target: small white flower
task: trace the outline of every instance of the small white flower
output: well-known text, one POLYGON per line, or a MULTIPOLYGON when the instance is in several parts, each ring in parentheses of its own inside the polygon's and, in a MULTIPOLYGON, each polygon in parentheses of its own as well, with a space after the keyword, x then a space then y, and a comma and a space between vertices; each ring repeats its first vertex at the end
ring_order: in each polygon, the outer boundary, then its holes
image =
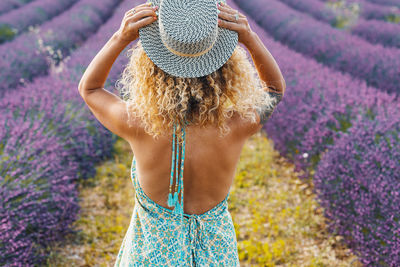
POLYGON ((304 153, 303 156, 303 158, 307 158, 308 157, 308 153, 304 153))

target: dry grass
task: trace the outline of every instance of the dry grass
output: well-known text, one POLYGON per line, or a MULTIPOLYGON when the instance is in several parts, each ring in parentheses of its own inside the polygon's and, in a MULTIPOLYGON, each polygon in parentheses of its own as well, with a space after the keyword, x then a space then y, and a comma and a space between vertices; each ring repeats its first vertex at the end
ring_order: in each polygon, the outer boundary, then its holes
MULTIPOLYGON (((239 253, 242 266, 361 266, 347 248, 341 244, 340 237, 332 237, 325 230, 324 218, 312 192, 311 185, 301 182, 297 177, 293 166, 285 161, 273 148, 272 143, 261 132, 248 140, 243 149, 235 180, 229 199, 229 209, 232 215, 238 239, 239 253)), ((55 245, 48 261, 48 266, 113 266, 124 235, 128 228, 134 205, 134 190, 130 177, 130 166, 133 154, 128 143, 119 139, 115 146, 116 152, 113 159, 105 162, 98 167, 96 177, 88 180, 80 185, 80 190, 82 213, 74 226, 79 232, 74 235, 68 236, 65 242, 55 245)))

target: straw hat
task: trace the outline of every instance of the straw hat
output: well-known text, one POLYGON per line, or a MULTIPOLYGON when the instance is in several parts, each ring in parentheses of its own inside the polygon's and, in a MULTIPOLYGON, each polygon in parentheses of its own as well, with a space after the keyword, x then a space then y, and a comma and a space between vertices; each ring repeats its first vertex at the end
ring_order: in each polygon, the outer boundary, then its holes
POLYGON ((191 78, 205 76, 219 69, 231 56, 238 43, 238 36, 237 32, 224 28, 218 26, 218 11, 217 3, 227 2, 224 0, 147 0, 160 7, 157 11, 159 16, 157 20, 139 29, 139 37, 144 50, 153 63, 163 70, 171 75, 179 77, 191 78))

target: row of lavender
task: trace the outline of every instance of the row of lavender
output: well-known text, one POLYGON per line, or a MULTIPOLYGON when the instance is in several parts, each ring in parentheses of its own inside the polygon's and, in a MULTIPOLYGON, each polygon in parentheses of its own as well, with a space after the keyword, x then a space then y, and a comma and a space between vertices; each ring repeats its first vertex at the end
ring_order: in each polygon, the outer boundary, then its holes
POLYGON ((60 58, 69 55, 70 50, 80 45, 87 39, 90 34, 95 32, 98 28, 110 15, 112 10, 121 0, 105 0, 101 1, 91 0, 81 0, 74 5, 68 10, 60 15, 45 23, 41 26, 38 33, 32 32, 28 32, 19 36, 12 41, 4 44, 0 46, 0 68, 2 71, 0 77, 0 99, 6 90, 12 90, 18 86, 27 82, 31 81, 34 77, 47 74, 53 62, 59 63, 60 58))
POLYGON ((295 50, 304 54, 315 58, 316 60, 343 72, 347 72, 358 78, 365 80, 370 85, 386 91, 400 93, 400 50, 393 48, 386 48, 378 44, 374 45, 356 36, 352 36, 290 8, 284 4, 274 0, 268 0, 268 6, 262 1, 251 0, 246 2, 242 1, 238 1, 246 12, 251 14, 256 21, 267 31, 277 39, 288 45, 295 50))
POLYGON ((397 18, 400 17, 400 9, 395 6, 382 6, 377 4, 371 3, 365 0, 352 0, 348 1, 336 0, 319 0, 330 5, 334 4, 343 5, 348 8, 354 7, 355 4, 359 7, 358 11, 360 16, 365 19, 370 20, 381 20, 391 22, 396 21, 397 18))
POLYGON ((373 3, 386 6, 395 6, 400 8, 400 2, 397 0, 366 0, 368 1, 372 3, 373 3))
POLYGON ((331 222, 331 230, 344 236, 350 247, 356 251, 367 266, 400 266, 400 216, 399 212, 400 192, 400 117, 398 101, 396 105, 392 105, 379 109, 371 118, 367 115, 362 115, 353 127, 330 147, 317 167, 314 178, 314 184, 321 204, 324 208, 325 215, 331 222))
POLYGON ((24 5, 36 0, 2 0, 0 3, 0 14, 6 13, 7 12, 11 10, 17 9, 24 5))
POLYGON ((78 0, 37 0, 18 9, 12 11, 0 16, 0 43, 14 39, 18 35, 25 30, 30 26, 35 26, 40 24, 63 12, 74 4, 78 0))
MULTIPOLYGON (((0 102, 0 109, 4 111, 0 115, 0 123, 5 126, 0 132, 0 175, 2 182, 0 188, 0 244, 0 264, 6 266, 22 266, 42 263, 49 252, 47 246, 56 240, 60 240, 66 233, 71 231, 70 226, 79 212, 76 183, 77 178, 86 178, 95 174, 95 164, 111 155, 115 137, 95 119, 79 95, 78 86, 82 73, 96 53, 112 34, 117 30, 125 12, 136 3, 124 1, 111 18, 81 47, 63 62, 61 73, 53 73, 49 76, 36 78, 32 83, 11 92, 7 92, 0 102)), ((111 85, 115 82, 127 61, 125 56, 118 58, 111 72, 106 86, 111 85)))
MULTIPOLYGON (((398 266, 400 262, 400 230, 398 208, 400 193, 400 145, 400 113, 398 96, 368 86, 364 81, 355 79, 348 74, 337 72, 306 57, 273 40, 252 18, 274 24, 273 20, 263 8, 256 1, 236 0, 237 6, 232 0, 227 1, 235 9, 239 5, 249 15, 247 18, 252 27, 275 57, 285 77, 287 88, 284 99, 265 126, 268 136, 272 138, 277 149, 295 163, 297 170, 302 169, 306 173, 303 178, 314 177, 314 182, 318 197, 330 222, 330 230, 344 236, 346 241, 364 264, 372 266, 398 266)), ((271 1, 269 6, 281 17, 286 12, 280 9, 271 1)), ((309 31, 308 37, 314 33, 309 31)))
MULTIPOLYGON (((400 25, 383 21, 375 20, 366 20, 362 18, 357 18, 355 22, 351 22, 346 26, 352 35, 356 35, 372 43, 376 44, 381 43, 383 46, 400 48, 400 25)), ((339 25, 343 19, 340 13, 339 14, 319 0, 279 0, 295 9, 308 14, 321 21, 329 23, 336 27, 342 27, 339 25)), ((397 10, 396 15, 400 16, 400 10, 397 10)))

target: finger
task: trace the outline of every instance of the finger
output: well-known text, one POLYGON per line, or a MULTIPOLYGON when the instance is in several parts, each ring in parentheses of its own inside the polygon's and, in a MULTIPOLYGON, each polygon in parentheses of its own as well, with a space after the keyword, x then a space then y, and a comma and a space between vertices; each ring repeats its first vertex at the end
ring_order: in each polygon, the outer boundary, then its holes
POLYGON ((126 16, 133 13, 132 11, 135 10, 135 14, 136 13, 142 10, 154 10, 154 7, 148 6, 146 5, 141 7, 139 6, 135 7, 131 9, 126 12, 125 11, 125 16, 126 16))
POLYGON ((235 10, 231 10, 225 9, 222 7, 220 9, 220 13, 224 12, 229 14, 234 15, 237 13, 238 13, 240 18, 246 18, 246 16, 239 12, 235 10))
POLYGON ((137 27, 137 29, 138 29, 147 25, 155 21, 156 19, 153 17, 147 17, 139 21, 134 23, 132 26, 137 27))
MULTIPOLYGON (((130 10, 129 10, 126 12, 124 17, 129 17, 133 15, 135 15, 139 12, 143 10, 142 8, 141 10, 135 9, 135 11, 134 13, 132 9, 130 10)), ((150 9, 144 9, 147 10, 152 10, 150 9)))
POLYGON ((225 11, 231 14, 235 14, 238 13, 239 15, 239 17, 246 18, 246 16, 237 10, 236 10, 232 8, 228 5, 222 2, 220 3, 222 4, 221 8, 225 11))
POLYGON ((229 13, 222 11, 217 15, 221 18, 225 20, 232 21, 236 21, 235 18, 235 16, 229 13))
POLYGON ((229 13, 234 14, 238 13, 241 14, 241 13, 238 12, 238 10, 232 8, 226 4, 220 3, 223 4, 219 6, 221 10, 222 10, 229 13))
POLYGON ((153 8, 155 8, 155 5, 154 7, 152 6, 146 6, 142 7, 136 7, 135 9, 136 11, 147 10, 157 10, 153 8))
POLYGON ((226 3, 224 2, 219 3, 224 7, 231 9, 234 9, 226 3))
POLYGON ((232 22, 224 20, 220 20, 219 18, 218 22, 218 26, 222 26, 221 27, 236 31, 240 30, 240 28, 241 26, 237 23, 232 22))
POLYGON ((239 17, 244 18, 246 18, 246 16, 240 12, 238 10, 237 12, 239 15, 239 17))
POLYGON ((154 22, 159 17, 155 16, 146 16, 137 18, 133 17, 136 15, 132 15, 130 16, 125 19, 125 23, 126 25, 135 23, 142 20, 146 18, 152 18, 154 22))
POLYGON ((151 17, 155 16, 156 18, 157 16, 157 15, 154 10, 143 10, 139 12, 135 12, 130 18, 129 16, 129 20, 136 22, 144 17, 150 16, 151 17))
POLYGON ((236 12, 235 10, 227 8, 228 7, 224 6, 219 5, 218 8, 222 11, 226 12, 230 14, 235 14, 236 12))

